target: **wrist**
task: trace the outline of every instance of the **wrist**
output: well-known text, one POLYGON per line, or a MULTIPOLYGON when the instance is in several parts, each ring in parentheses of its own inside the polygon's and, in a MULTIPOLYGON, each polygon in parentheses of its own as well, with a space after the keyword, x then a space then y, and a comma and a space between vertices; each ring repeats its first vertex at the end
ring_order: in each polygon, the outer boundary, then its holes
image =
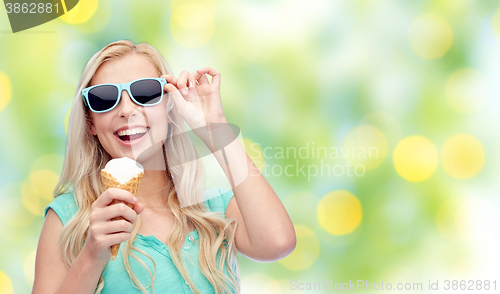
POLYGON ((232 142, 237 139, 237 138, 230 124, 226 122, 212 123, 207 127, 207 131, 204 133, 202 138, 201 138, 208 148, 213 152, 220 150, 228 145, 232 142))
POLYGON ((214 124, 220 124, 225 123, 227 124, 228 122, 225 116, 221 116, 221 117, 214 119, 209 123, 214 124))
POLYGON ((81 255, 83 261, 88 267, 93 268, 97 267, 101 269, 103 269, 106 264, 109 261, 100 259, 94 254, 93 253, 86 243, 84 243, 84 245, 80 253, 79 252, 79 256, 81 255))

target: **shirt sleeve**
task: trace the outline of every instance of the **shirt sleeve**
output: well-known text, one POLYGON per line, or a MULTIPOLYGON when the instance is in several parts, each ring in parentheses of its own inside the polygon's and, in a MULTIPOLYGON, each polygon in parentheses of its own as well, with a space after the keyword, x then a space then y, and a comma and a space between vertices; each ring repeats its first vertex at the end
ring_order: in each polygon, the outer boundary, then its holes
POLYGON ((226 188, 220 186, 218 187, 214 187, 206 191, 205 195, 206 199, 205 203, 208 209, 215 212, 219 211, 224 212, 226 211, 228 206, 231 199, 234 195, 234 193, 226 188))
POLYGON ((76 203, 74 197, 72 193, 66 193, 58 196, 45 208, 44 217, 47 215, 49 208, 52 208, 59 217, 64 225, 66 224, 77 211, 76 203))

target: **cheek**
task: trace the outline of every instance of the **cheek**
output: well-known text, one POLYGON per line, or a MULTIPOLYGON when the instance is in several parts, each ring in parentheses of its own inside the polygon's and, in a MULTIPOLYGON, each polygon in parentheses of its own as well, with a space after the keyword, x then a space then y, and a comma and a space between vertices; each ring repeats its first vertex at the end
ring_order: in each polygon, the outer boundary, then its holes
POLYGON ((157 119, 151 124, 155 127, 154 128, 155 133, 166 134, 168 130, 168 122, 166 117, 162 117, 157 119))
POLYGON ((149 123, 153 130, 153 134, 154 136, 155 142, 158 142, 165 139, 168 132, 168 121, 167 116, 165 111, 159 111, 152 115, 148 116, 149 123))
POLYGON ((93 123, 92 121, 93 126, 92 130, 95 136, 95 133, 104 135, 105 134, 112 131, 113 130, 109 129, 111 125, 111 121, 107 113, 105 114, 97 114, 93 115, 93 123))

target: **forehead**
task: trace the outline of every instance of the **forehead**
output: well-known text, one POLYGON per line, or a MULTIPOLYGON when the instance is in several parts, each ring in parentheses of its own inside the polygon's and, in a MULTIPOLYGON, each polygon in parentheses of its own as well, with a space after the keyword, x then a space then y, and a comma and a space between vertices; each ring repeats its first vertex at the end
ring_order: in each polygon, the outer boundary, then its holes
POLYGON ((100 65, 90 82, 89 86, 106 83, 125 83, 142 78, 155 77, 159 77, 158 71, 149 58, 138 54, 130 54, 116 59, 106 61, 100 65))

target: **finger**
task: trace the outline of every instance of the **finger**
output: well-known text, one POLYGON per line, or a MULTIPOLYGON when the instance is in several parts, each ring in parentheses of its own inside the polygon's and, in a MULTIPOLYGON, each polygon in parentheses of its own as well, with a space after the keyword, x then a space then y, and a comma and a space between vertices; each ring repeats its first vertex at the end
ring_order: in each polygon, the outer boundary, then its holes
POLYGON ((188 83, 189 81, 188 86, 190 88, 196 88, 194 87, 198 84, 194 75, 193 74, 189 74, 188 79, 188 83))
POLYGON ((106 228, 103 233, 106 234, 110 234, 124 232, 132 232, 134 228, 133 224, 125 220, 114 220, 106 223, 106 228))
POLYGON ((186 88, 188 87, 187 82, 188 84, 188 79, 190 74, 188 71, 184 70, 185 71, 182 71, 177 81, 177 87, 181 92, 182 94, 186 95, 188 89, 185 89, 186 88), (184 88, 186 91, 184 94, 184 88))
POLYGON ((196 71, 192 73, 192 74, 197 81, 198 81, 200 85, 205 84, 210 84, 206 75, 206 74, 203 73, 203 74, 198 73, 198 71, 196 71))
POLYGON ((192 73, 196 80, 200 81, 200 84, 204 83, 208 83, 208 79, 205 73, 203 72, 199 72, 202 70, 198 70, 192 73))
POLYGON ((127 232, 122 232, 124 233, 119 233, 111 234, 107 235, 107 237, 106 241, 109 242, 109 246, 116 245, 114 244, 119 244, 126 241, 131 237, 131 233, 127 232))
POLYGON ((199 80, 199 83, 202 84, 210 84, 209 79, 208 81, 207 75, 203 74, 199 80))
POLYGON ((167 75, 162 75, 161 78, 165 78, 167 82, 172 84, 177 85, 177 80, 174 76, 170 74, 165 74, 167 75))
POLYGON ((167 92, 171 97, 178 109, 183 109, 187 103, 185 99, 181 94, 178 88, 171 84, 166 84, 165 87, 165 89, 167 92))
POLYGON ((134 228, 134 224, 131 223, 126 220, 122 219, 118 220, 114 220, 105 222, 98 223, 100 224, 95 224, 91 229, 91 234, 96 237, 101 236, 107 236, 111 234, 132 232, 134 228))
POLYGON ((197 83, 195 78, 194 75, 190 74, 188 77, 189 88, 188 89, 188 94, 186 100, 190 102, 199 102, 199 98, 198 96, 196 87, 197 83))
POLYGON ((135 211, 124 203, 117 203, 119 204, 112 205, 102 209, 102 214, 105 215, 104 219, 108 220, 112 220, 114 218, 118 217, 122 217, 132 223, 134 223, 136 219, 137 215, 135 211))
POLYGON ((197 70, 197 73, 201 75, 202 74, 207 74, 211 76, 212 76, 212 84, 217 84, 215 85, 220 86, 220 73, 213 69, 209 67, 207 67, 197 70))
POLYGON ((111 204, 115 199, 125 201, 129 203, 134 204, 138 201, 137 200, 133 194, 128 191, 122 189, 116 188, 109 188, 95 201, 94 205, 97 207, 102 208, 107 206, 111 204))

